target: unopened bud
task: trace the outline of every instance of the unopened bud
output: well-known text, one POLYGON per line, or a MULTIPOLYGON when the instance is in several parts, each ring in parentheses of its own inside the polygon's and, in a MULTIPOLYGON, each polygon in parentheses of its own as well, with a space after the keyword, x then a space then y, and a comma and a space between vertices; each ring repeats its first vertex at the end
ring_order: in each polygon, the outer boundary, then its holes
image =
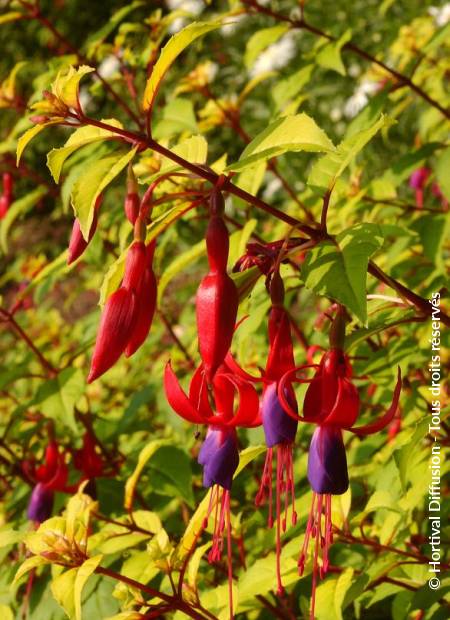
POLYGON ((210 212, 212 216, 216 215, 217 216, 222 216, 224 213, 225 205, 222 193, 217 189, 215 187, 211 193, 210 202, 210 212))

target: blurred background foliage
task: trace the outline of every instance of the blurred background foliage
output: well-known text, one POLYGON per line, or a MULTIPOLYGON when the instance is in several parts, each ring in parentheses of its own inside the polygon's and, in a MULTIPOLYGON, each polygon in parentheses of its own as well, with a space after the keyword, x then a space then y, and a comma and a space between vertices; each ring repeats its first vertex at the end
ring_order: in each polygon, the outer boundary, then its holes
MULTIPOLYGON (((69 451, 80 447, 84 429, 93 427, 107 461, 116 464, 113 476, 97 479, 99 518, 95 519, 93 551, 105 554, 103 565, 169 593, 168 561, 172 545, 177 546, 204 492, 196 458, 200 444, 196 432, 171 412, 162 389, 162 369, 170 357, 179 374, 189 374, 198 360, 193 297, 207 265, 202 241, 207 219, 207 209, 192 210, 158 237, 155 271, 165 286, 149 339, 131 360, 120 360, 102 379, 87 387, 86 376, 99 318, 99 292, 107 272, 131 241, 131 228, 123 216, 124 174, 106 190, 96 236, 79 262, 67 268, 65 252, 73 222, 69 191, 90 162, 115 150, 109 141, 81 148, 66 162, 60 186, 54 183, 46 166, 46 154, 69 138, 67 127, 47 128, 31 143, 16 170, 15 153, 18 137, 31 125, 28 107, 48 88, 60 68, 83 62, 94 67, 137 116, 148 73, 169 35, 199 16, 205 21, 232 13, 236 21, 192 45, 172 67, 164 83, 154 114, 154 137, 171 147, 197 133, 208 141, 208 164, 237 161, 247 142, 280 115, 307 112, 335 143, 386 114, 397 122, 377 134, 337 183, 329 210, 329 230, 335 235, 362 221, 379 225, 385 242, 373 258, 384 271, 427 299, 435 290, 446 296, 448 284, 448 201, 450 197, 448 123, 439 110, 358 53, 336 48, 307 30, 263 31, 278 24, 267 13, 247 14, 241 2, 98 2, 57 0, 40 2, 40 15, 46 19, 2 19, 13 11, 27 12, 24 2, 0 2, 0 82, 17 69, 13 91, 0 87, 0 170, 14 176, 14 202, 0 224, 0 306, 7 311, 19 303, 13 318, 59 375, 52 377, 10 320, 0 323, 0 518, 3 534, 12 528, 23 536, 30 528, 25 516, 30 490, 20 464, 32 454, 41 459, 51 419, 58 442, 69 451), (149 458, 140 477, 133 507, 157 537, 127 535, 103 519, 125 520, 124 489, 144 446, 161 438, 168 441, 149 458), (419 208, 409 177, 418 167, 430 168, 423 208, 419 208)), ((428 588, 427 525, 429 374, 429 321, 408 305, 371 297, 366 327, 355 316, 348 328, 348 344, 362 396, 364 423, 390 401, 398 364, 405 378, 401 404, 401 425, 387 434, 365 438, 347 437, 351 492, 335 503, 337 533, 330 560, 336 568, 318 588, 316 614, 319 619, 447 619, 449 577, 435 593, 428 588)), ((306 21, 338 39, 346 34, 353 44, 409 77, 444 108, 449 105, 448 6, 415 0, 404 2, 358 0, 335 2, 305 2, 306 21)), ((262 465, 258 451, 234 483, 232 509, 238 619, 307 618, 311 576, 297 576, 296 561, 306 522, 310 493, 305 474, 310 428, 299 429, 295 465, 298 523, 284 536, 283 570, 288 593, 281 600, 274 596, 274 533, 267 529, 265 510, 255 510, 253 501, 262 465)), ((234 182, 285 212, 308 222, 320 218, 322 197, 306 184, 314 153, 289 153, 237 174, 234 182)), ((0 573, 0 617, 58 620, 66 615, 51 595, 49 569, 39 569, 29 593, 26 578, 9 587, 24 557, 24 546, 0 534, 2 561, 0 573)), ((298 270, 283 264, 288 308, 298 327, 297 363, 305 361, 305 345, 327 346, 329 299, 306 287, 298 270)), ((268 296, 261 278, 241 304, 240 316, 249 315, 236 334, 233 348, 240 362, 250 370, 266 364, 268 296)), ((269 242, 285 237, 287 226, 231 196, 226 206, 232 235, 230 268, 243 252, 252 232, 269 242)), ((83 590, 83 619, 103 618, 140 607, 138 591, 95 574, 83 590)), ((215 567, 202 560, 186 596, 198 590, 202 605, 217 617, 227 617, 228 595, 223 564, 215 567)), ((94 118, 117 118, 131 130, 137 127, 96 76, 82 81, 82 102, 87 113, 94 118)), ((147 150, 134 165, 144 191, 161 158, 147 150)), ((299 3, 284 0, 260 3, 264 8, 299 19, 299 3)), ((368 275, 368 294, 398 297, 394 290, 368 275)), ((261 428, 240 433, 241 448, 263 444, 261 428)), ((175 203, 163 197, 184 185, 160 184, 160 214, 175 203)), ((448 444, 448 392, 442 398, 442 444, 448 444)), ((441 356, 444 378, 449 365, 448 333, 443 332, 441 356)), ((67 496, 58 493, 54 515, 67 504, 67 496)), ((448 523, 448 500, 442 506, 442 523, 448 523)), ((450 536, 447 524, 442 531, 443 542, 450 536)), ((203 189, 203 180, 190 181, 203 189)))

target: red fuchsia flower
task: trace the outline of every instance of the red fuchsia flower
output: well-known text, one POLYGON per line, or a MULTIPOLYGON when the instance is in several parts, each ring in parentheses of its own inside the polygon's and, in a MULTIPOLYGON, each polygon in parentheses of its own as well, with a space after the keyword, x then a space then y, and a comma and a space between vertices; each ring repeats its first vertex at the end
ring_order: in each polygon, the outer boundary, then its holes
POLYGON ((154 251, 154 241, 146 247, 144 241, 135 241, 131 246, 127 255, 124 275, 121 286, 108 299, 103 310, 92 359, 88 382, 92 382, 112 367, 123 353, 129 358, 141 345, 145 340, 150 329, 156 305, 156 280, 152 267, 152 263, 154 251))
POLYGON ((214 525, 213 544, 208 556, 209 563, 221 560, 225 528, 227 532, 227 543, 230 608, 232 610, 232 576, 230 510, 230 494, 233 477, 239 463, 239 456, 236 431, 237 427, 254 427, 261 424, 259 409, 259 398, 253 386, 247 381, 231 373, 225 365, 221 366, 214 375, 211 386, 214 403, 214 409, 210 406, 204 371, 202 365, 196 370, 191 380, 188 395, 183 391, 169 362, 165 367, 164 383, 167 400, 175 412, 184 419, 194 424, 207 425, 208 430, 197 460, 203 466, 203 486, 211 489, 209 508, 203 527, 206 527, 209 517, 214 509, 214 525), (234 407, 234 397, 237 391, 239 403, 235 413, 234 407))
POLYGON ((96 230, 98 222, 98 214, 102 201, 103 197, 101 194, 97 199, 94 206, 94 214, 92 223, 89 231, 88 240, 85 240, 81 232, 80 223, 77 217, 75 218, 69 243, 67 264, 70 265, 82 255, 92 239, 96 230))
POLYGON ((239 301, 237 288, 227 272, 227 265, 229 249, 229 235, 223 219, 224 203, 221 192, 215 188, 211 196, 211 215, 206 234, 206 240, 207 252, 210 270, 201 282, 197 292, 196 301, 196 313, 199 348, 207 380, 211 382, 216 371, 221 366, 230 347, 235 325, 239 301))
POLYGON ((36 483, 34 487, 28 504, 27 515, 30 520, 41 523, 49 518, 52 512, 55 491, 66 492, 70 492, 72 489, 67 486, 68 470, 66 463, 66 456, 65 452, 61 452, 56 441, 50 440, 45 451, 44 463, 36 467, 35 461, 25 461, 23 465, 24 471, 28 477, 36 483))
POLYGON ((343 308, 339 307, 330 335, 331 349, 324 354, 315 375, 308 388, 305 397, 302 418, 298 415, 285 395, 285 389, 290 386, 295 377, 296 370, 286 373, 279 383, 278 394, 285 410, 294 420, 317 424, 311 441, 308 458, 308 479, 313 491, 313 496, 303 545, 298 563, 299 573, 303 574, 310 538, 315 538, 315 546, 313 554, 313 583, 311 615, 314 619, 315 594, 318 571, 322 579, 329 567, 329 549, 332 542, 331 501, 332 495, 339 495, 345 493, 349 485, 346 456, 341 430, 348 430, 360 436, 376 433, 383 429, 391 423, 397 411, 401 387, 401 376, 399 368, 397 382, 390 407, 378 420, 365 426, 353 427, 359 415, 360 403, 357 389, 351 381, 352 369, 348 356, 342 350, 345 332, 343 308), (321 550, 322 561, 319 569, 319 555, 321 550))
POLYGON ((426 184, 429 176, 431 173, 431 169, 424 167, 422 167, 415 170, 410 177, 409 182, 410 187, 415 190, 416 204, 418 208, 423 208, 424 190, 426 184))
POLYGON ((83 437, 83 442, 82 447, 78 450, 74 451, 73 458, 74 466, 82 475, 78 485, 85 481, 89 481, 86 486, 84 492, 96 500, 96 484, 95 479, 104 476, 108 465, 103 457, 97 449, 98 445, 95 436, 92 432, 86 432, 83 437))

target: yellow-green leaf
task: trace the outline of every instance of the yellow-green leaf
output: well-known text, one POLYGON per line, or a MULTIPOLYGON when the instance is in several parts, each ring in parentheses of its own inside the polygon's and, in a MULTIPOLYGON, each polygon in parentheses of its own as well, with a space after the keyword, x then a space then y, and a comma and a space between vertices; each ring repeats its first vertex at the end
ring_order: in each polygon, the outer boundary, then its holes
MULTIPOLYGON (((208 513, 211 501, 211 492, 209 489, 205 496, 198 506, 194 514, 191 518, 183 535, 175 550, 174 559, 174 564, 182 563, 185 558, 191 551, 202 530, 204 520, 208 513)), ((211 509, 214 510, 214 501, 211 505, 211 509)))
POLYGON ((248 40, 246 44, 246 48, 244 58, 244 63, 247 68, 251 68, 261 53, 271 45, 277 42, 282 35, 286 33, 290 25, 284 24, 273 26, 259 30, 252 35, 248 40))
POLYGON ((5 255, 8 251, 8 237, 9 231, 14 222, 17 218, 22 216, 34 207, 37 202, 47 193, 47 189, 42 186, 38 186, 37 188, 12 203, 5 216, 0 223, 0 246, 5 255))
POLYGON ((79 83, 83 76, 92 72, 96 69, 85 65, 83 65, 75 69, 72 65, 66 70, 60 71, 52 85, 52 93, 66 105, 72 108, 78 109, 79 105, 78 101, 79 87, 79 83))
MULTIPOLYGON (((75 130, 66 142, 64 147, 52 149, 47 156, 47 165, 56 183, 58 183, 63 165, 67 158, 79 148, 92 143, 114 138, 117 135, 112 131, 89 125, 75 130)), ((102 119, 102 122, 119 128, 123 127, 121 123, 115 119, 102 119)))
MULTIPOLYGON (((175 154, 192 163, 199 164, 205 164, 207 159, 207 150, 208 146, 204 137, 200 135, 195 135, 183 141, 170 149, 175 154)), ((164 157, 163 158, 159 173, 166 172, 173 166, 179 167, 171 159, 164 157)))
POLYGON ((39 566, 49 563, 49 560, 42 556, 35 555, 26 559, 21 565, 18 570, 15 576, 13 581, 13 585, 19 581, 21 577, 30 571, 39 566))
POLYGON ((165 75, 177 57, 196 39, 211 31, 220 27, 221 23, 213 23, 193 22, 172 37, 167 44, 162 50, 160 55, 147 82, 144 93, 143 102, 143 107, 144 111, 151 109, 161 83, 165 75))
POLYGON ((11 609, 8 605, 1 604, 0 607, 0 618, 2 618, 2 620, 14 620, 14 616, 13 613, 11 609))
POLYGON ((283 117, 270 124, 265 130, 256 136, 247 146, 241 155, 239 161, 228 166, 227 170, 237 171, 250 166, 261 160, 266 160, 288 152, 308 151, 313 152, 331 152, 336 149, 323 130, 317 125, 313 119, 304 113, 283 117))
POLYGON ((49 121, 45 123, 35 125, 29 129, 23 134, 20 137, 17 142, 17 146, 16 153, 17 153, 16 164, 18 166, 20 162, 21 157, 25 148, 32 139, 46 127, 53 125, 58 123, 60 119, 56 120, 49 121))
POLYGON ((147 462, 159 448, 165 445, 171 445, 167 440, 157 440, 151 442, 144 447, 141 451, 138 458, 138 462, 132 475, 128 479, 125 486, 125 500, 124 504, 126 509, 128 510, 132 508, 136 485, 144 467, 147 462))
POLYGON ((7 529, 0 532, 0 548, 14 544, 15 544, 23 539, 24 534, 20 532, 16 531, 12 529, 7 529))
POLYGON ((12 11, 5 14, 1 15, 0 16, 0 25, 6 23, 19 20, 23 17, 23 13, 21 13, 16 11, 12 11))
POLYGON ((83 236, 87 241, 94 216, 94 206, 97 199, 102 192, 127 165, 133 158, 137 150, 136 146, 124 155, 116 155, 105 157, 94 163, 89 162, 85 173, 81 175, 74 185, 71 196, 71 202, 76 216, 79 220, 80 228, 83 236))
POLYGON ((338 40, 325 44, 317 53, 315 57, 316 63, 323 68, 333 70, 342 75, 346 75, 346 70, 341 57, 341 49, 351 38, 351 30, 347 30, 338 40))
POLYGON ((211 547, 213 541, 209 541, 196 549, 191 558, 188 565, 187 574, 188 583, 192 589, 196 589, 197 576, 201 560, 206 551, 211 547))
POLYGON ((119 286, 123 277, 126 257, 128 250, 128 246, 115 261, 111 265, 104 276, 100 291, 99 304, 102 308, 108 298, 119 286))
POLYGON ((97 555, 87 560, 78 568, 74 584, 74 598, 75 616, 75 620, 81 620, 81 597, 82 591, 88 579, 95 571, 102 559, 103 555, 97 555))
POLYGON ((60 605, 71 620, 75 619, 75 599, 74 594, 75 582, 77 575, 78 568, 72 568, 55 577, 51 583, 51 589, 53 596, 58 603, 60 605))
POLYGON ((169 210, 154 220, 147 230, 146 241, 147 244, 155 238, 184 213, 191 208, 191 202, 182 202, 169 210))

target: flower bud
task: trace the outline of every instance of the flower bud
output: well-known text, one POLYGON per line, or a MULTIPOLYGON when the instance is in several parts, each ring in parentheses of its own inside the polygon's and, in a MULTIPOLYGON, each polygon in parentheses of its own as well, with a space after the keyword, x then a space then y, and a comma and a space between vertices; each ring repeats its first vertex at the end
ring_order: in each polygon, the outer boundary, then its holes
POLYGON ((140 287, 147 264, 147 256, 145 244, 141 241, 135 241, 130 247, 127 254, 125 267, 125 271, 122 284, 124 288, 135 291, 140 287))
POLYGON ((135 323, 125 350, 125 356, 129 357, 133 355, 146 339, 150 330, 156 306, 157 294, 157 287, 156 278, 152 269, 147 268, 144 273, 141 286, 136 295, 136 314, 135 323))
POLYGON ((90 384, 114 365, 126 347, 134 326, 136 305, 134 292, 131 290, 122 286, 109 297, 105 305, 102 315, 92 358, 90 372, 87 380, 90 384))
POLYGON ((3 194, 3 195, 0 196, 0 219, 3 219, 6 215, 9 209, 11 200, 9 196, 3 194))
POLYGON ((217 216, 212 216, 209 222, 206 234, 206 241, 208 260, 211 272, 216 271, 225 271, 227 267, 229 248, 229 237, 227 228, 222 218, 217 216))

